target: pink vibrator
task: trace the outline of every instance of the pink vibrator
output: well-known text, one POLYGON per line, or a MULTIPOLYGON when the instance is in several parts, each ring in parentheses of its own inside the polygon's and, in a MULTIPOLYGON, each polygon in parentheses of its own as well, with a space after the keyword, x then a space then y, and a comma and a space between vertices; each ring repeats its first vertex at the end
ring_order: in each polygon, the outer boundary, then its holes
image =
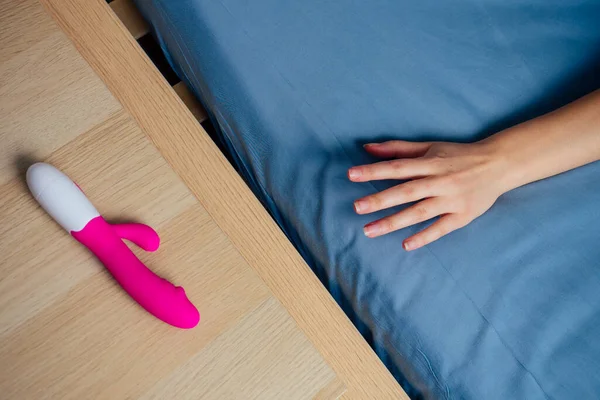
POLYGON ((135 223, 129 224, 110 224, 105 221, 77 185, 58 169, 46 163, 37 163, 29 167, 26 178, 30 191, 43 208, 68 232, 77 240, 88 248, 105 266, 115 279, 129 295, 145 309, 159 319, 173 326, 186 329, 193 328, 198 324, 200 317, 198 310, 188 299, 183 288, 177 287, 155 274, 145 266, 127 246, 122 239, 131 241, 146 251, 154 251, 158 249, 160 240, 157 233, 149 226, 135 223))

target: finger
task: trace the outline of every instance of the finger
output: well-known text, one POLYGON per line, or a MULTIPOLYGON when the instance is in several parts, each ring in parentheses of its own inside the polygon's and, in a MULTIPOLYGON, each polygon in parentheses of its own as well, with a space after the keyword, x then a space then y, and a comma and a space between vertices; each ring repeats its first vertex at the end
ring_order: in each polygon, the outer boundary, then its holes
POLYGON ((453 231, 461 228, 465 225, 459 217, 453 214, 448 214, 441 217, 441 218, 425 229, 414 235, 406 239, 403 244, 403 248, 407 251, 411 251, 417 249, 435 241, 453 231))
POLYGON ((433 218, 446 212, 443 208, 443 202, 436 198, 424 200, 400 212, 371 223, 366 225, 364 228, 365 235, 371 238, 380 236, 433 218))
POLYGON ((366 151, 375 156, 385 158, 410 158, 421 157, 428 151, 432 144, 431 142, 412 142, 397 140, 378 143, 371 143, 364 145, 366 151))
POLYGON ((372 164, 353 167, 349 169, 348 176, 351 181, 358 182, 365 182, 374 180, 395 179, 412 179, 424 177, 429 175, 433 175, 436 171, 435 166, 431 159, 422 158, 416 159, 400 159, 380 162, 372 164))
POLYGON ((375 212, 395 206, 408 203, 436 195, 435 188, 440 185, 436 185, 437 180, 430 178, 425 178, 404 183, 372 195, 367 196, 354 202, 355 211, 359 214, 365 214, 375 212))

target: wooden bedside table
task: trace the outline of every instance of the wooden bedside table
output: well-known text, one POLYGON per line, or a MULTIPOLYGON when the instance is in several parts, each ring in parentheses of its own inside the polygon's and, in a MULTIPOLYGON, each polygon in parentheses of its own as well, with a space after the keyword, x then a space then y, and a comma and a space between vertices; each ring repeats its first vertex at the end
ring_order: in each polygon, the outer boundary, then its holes
POLYGON ((401 389, 194 118, 102 0, 33 0, 13 1, 0 1, 0 361, 0 397, 12 399, 56 398, 263 399, 406 398, 401 389), (161 234, 161 248, 153 254, 133 249, 153 271, 184 287, 203 317, 198 327, 188 331, 175 329, 150 316, 127 296, 92 255, 68 235, 38 206, 25 187, 23 173, 28 164, 44 160, 56 166, 76 180, 107 220, 146 222, 161 234))

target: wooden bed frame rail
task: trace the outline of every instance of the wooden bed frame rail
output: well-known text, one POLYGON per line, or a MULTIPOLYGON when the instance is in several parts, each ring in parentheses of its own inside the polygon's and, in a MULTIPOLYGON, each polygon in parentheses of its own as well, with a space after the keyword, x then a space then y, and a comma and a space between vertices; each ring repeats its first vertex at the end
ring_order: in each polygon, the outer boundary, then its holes
MULTIPOLYGON (((150 27, 140 13, 132 0, 113 0, 108 4, 112 10, 135 39, 138 40, 146 35, 150 34, 150 27)), ((184 82, 179 82, 172 86, 174 90, 188 108, 200 123, 207 121, 207 113, 191 91, 184 82)))

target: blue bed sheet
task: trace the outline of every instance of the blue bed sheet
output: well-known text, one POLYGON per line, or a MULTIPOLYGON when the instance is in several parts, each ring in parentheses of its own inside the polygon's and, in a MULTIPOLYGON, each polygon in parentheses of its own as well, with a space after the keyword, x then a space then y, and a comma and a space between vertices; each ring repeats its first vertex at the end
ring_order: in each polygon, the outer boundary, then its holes
POLYGON ((600 162, 508 192, 485 214, 470 225, 418 251, 407 253, 400 248, 402 239, 423 228, 423 224, 374 240, 363 237, 362 226, 374 217, 354 214, 352 200, 391 186, 392 182, 349 183, 345 173, 350 166, 374 161, 360 147, 364 143, 388 139, 474 141, 526 119, 545 113, 600 87, 600 2, 596 0, 183 0, 137 0, 138 5, 150 22, 172 65, 203 101, 243 174, 313 268, 412 397, 460 399, 600 399, 600 162))

